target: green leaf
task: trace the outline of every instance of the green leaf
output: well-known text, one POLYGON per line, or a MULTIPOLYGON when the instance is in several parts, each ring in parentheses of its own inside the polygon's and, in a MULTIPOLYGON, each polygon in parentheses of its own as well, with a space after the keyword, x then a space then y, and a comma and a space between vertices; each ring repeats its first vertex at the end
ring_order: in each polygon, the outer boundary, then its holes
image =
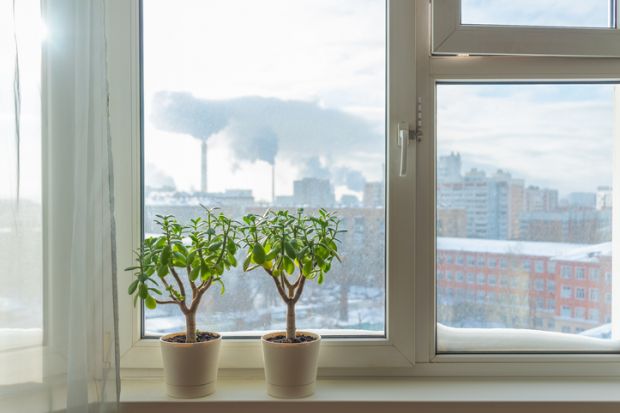
POLYGON ((255 243, 257 244, 254 244, 252 255, 253 259, 257 264, 262 265, 265 261, 265 252, 263 246, 259 243, 255 243))
POLYGON ((193 263, 197 254, 197 252, 195 251, 193 251, 187 255, 187 257, 186 262, 191 263, 193 263))
POLYGON ((140 284, 139 289, 138 296, 139 294, 140 298, 145 299, 148 295, 148 289, 146 285, 144 284, 140 284))
POLYGON ((317 280, 319 285, 321 285, 323 283, 324 279, 324 275, 323 271, 320 271, 318 275, 318 280, 317 280))
POLYGON ((265 261, 272 261, 278 254, 279 252, 280 251, 274 248, 265 256, 265 261))
POLYGON ((283 269, 289 274, 293 274, 294 270, 295 270, 295 266, 292 260, 289 258, 285 256, 283 258, 283 269))
POLYGON ((303 268, 302 270, 304 275, 310 275, 310 274, 312 271, 312 261, 310 260, 308 261, 307 261, 303 264, 303 268))
POLYGON ((200 265, 197 265, 193 267, 189 275, 189 277, 191 281, 195 281, 198 277, 200 273, 200 269, 201 269, 200 265))
POLYGON ((219 283, 221 290, 220 289, 220 293, 222 296, 225 292, 225 287, 223 281, 219 278, 214 279, 214 281, 218 283, 219 283))
POLYGON ((227 246, 228 252, 232 255, 234 255, 235 254, 237 250, 237 246, 235 244, 233 240, 229 239, 228 242, 227 246))
POLYGON ((186 258, 182 254, 178 252, 174 252, 173 254, 174 258, 173 262, 174 266, 179 267, 186 267, 187 265, 186 258))
POLYGON ((169 246, 165 246, 162 251, 160 258, 160 265, 168 265, 170 258, 171 253, 170 248, 169 246))
POLYGON ((212 274, 210 273, 209 268, 205 262, 203 262, 201 266, 201 279, 205 280, 209 278, 212 274))
POLYGON ((231 266, 236 267, 237 265, 237 261, 234 255, 229 255, 228 257, 228 261, 231 266))
POLYGON ((214 252, 218 250, 222 245, 222 242, 216 242, 212 244, 211 244, 208 248, 209 251, 214 252))
POLYGON ((154 298, 150 296, 147 296, 145 300, 145 305, 148 309, 152 309, 151 310, 156 308, 157 304, 154 298))
POLYGON ((131 295, 135 292, 138 286, 139 280, 136 279, 129 285, 128 290, 128 294, 131 295))
POLYGON ((168 274, 169 270, 167 266, 168 265, 160 265, 157 269, 157 273, 159 277, 163 277, 168 274))
POLYGON ((290 242, 286 241, 284 243, 284 249, 286 253, 291 259, 295 259, 297 256, 297 252, 296 252, 294 247, 292 246, 290 242))
POLYGON ((151 287, 147 289, 149 289, 149 291, 152 291, 158 294, 158 295, 162 295, 162 292, 158 289, 151 287))
POLYGON ((125 268, 124 271, 132 271, 140 268, 140 266, 132 266, 125 268))
POLYGON ((243 264, 243 269, 244 271, 248 271, 248 269, 251 263, 252 256, 250 255, 248 255, 244 261, 243 264))

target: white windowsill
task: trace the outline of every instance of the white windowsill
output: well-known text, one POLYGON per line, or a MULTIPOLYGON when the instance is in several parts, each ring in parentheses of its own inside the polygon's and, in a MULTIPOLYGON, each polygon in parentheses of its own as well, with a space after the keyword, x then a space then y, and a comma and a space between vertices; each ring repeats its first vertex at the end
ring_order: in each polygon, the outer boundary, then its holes
POLYGON ((449 412, 496 412, 500 407, 502 412, 525 411, 529 413, 543 412, 620 412, 620 379, 558 379, 454 378, 324 379, 318 380, 316 392, 312 397, 296 400, 280 400, 269 397, 265 392, 264 379, 223 377, 219 379, 217 392, 210 396, 198 399, 179 400, 166 397, 162 379, 123 379, 121 400, 123 413, 184 412, 214 411, 221 412, 233 411, 272 412, 289 411, 294 406, 295 413, 323 411, 356 412, 410 412, 414 411, 449 412))

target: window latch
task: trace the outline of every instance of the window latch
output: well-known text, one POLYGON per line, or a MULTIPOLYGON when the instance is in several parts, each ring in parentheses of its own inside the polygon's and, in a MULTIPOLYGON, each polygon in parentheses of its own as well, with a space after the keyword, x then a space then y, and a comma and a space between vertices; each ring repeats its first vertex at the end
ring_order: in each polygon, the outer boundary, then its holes
POLYGON ((417 97, 416 114, 416 129, 411 129, 408 122, 398 122, 398 145, 401 149, 399 176, 403 177, 407 175, 408 152, 409 142, 412 139, 414 143, 414 160, 415 156, 416 143, 421 141, 422 131, 422 97, 417 97))
POLYGON ((399 176, 403 177, 407 175, 407 170, 409 147, 409 141, 414 141, 414 155, 415 153, 415 143, 421 141, 421 132, 409 128, 409 123, 405 122, 399 122, 398 127, 398 145, 401 149, 400 164, 399 176))

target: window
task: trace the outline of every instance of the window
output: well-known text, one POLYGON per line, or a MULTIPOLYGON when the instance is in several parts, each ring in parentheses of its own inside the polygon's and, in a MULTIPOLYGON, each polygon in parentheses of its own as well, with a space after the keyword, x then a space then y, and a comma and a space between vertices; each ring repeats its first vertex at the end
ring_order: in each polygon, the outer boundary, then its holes
POLYGON ((475 257, 471 255, 468 255, 467 258, 467 265, 470 266, 474 266, 475 264, 475 257))
POLYGON ((572 287, 563 285, 562 288, 561 293, 561 297, 564 298, 572 298, 572 287))
MULTIPOLYGON (((275 96, 267 94, 276 88, 271 83, 252 94, 261 98, 309 102, 319 111, 335 109, 375 125, 367 128, 381 138, 386 151, 371 156, 353 140, 346 150, 355 155, 346 161, 337 153, 319 155, 312 175, 327 178, 333 189, 322 194, 338 208, 359 210, 378 215, 370 227, 360 213, 344 217, 355 245, 371 237, 374 224, 385 234, 384 242, 372 259, 384 260, 390 273, 380 273, 390 281, 378 289, 356 284, 348 292, 349 316, 338 330, 362 329, 337 340, 327 338, 321 354, 321 368, 348 368, 381 366, 434 374, 457 366, 470 374, 492 374, 500 369, 510 372, 522 360, 545 367, 531 370, 565 374, 571 368, 591 365, 582 353, 614 351, 617 340, 599 337, 595 349, 584 338, 611 321, 612 251, 609 231, 613 208, 605 202, 583 205, 593 192, 602 201, 612 185, 614 96, 620 63, 617 59, 571 58, 588 55, 588 50, 567 53, 565 47, 588 48, 569 35, 555 54, 539 49, 556 47, 554 34, 542 30, 534 43, 513 33, 522 27, 496 27, 479 41, 481 57, 453 56, 477 52, 457 37, 469 29, 488 29, 482 24, 463 23, 460 16, 449 24, 458 27, 438 50, 438 37, 428 37, 442 28, 429 25, 429 2, 388 2, 388 18, 388 79, 367 100, 359 86, 367 72, 385 53, 364 53, 359 47, 339 53, 337 45, 320 49, 330 58, 317 60, 322 69, 275 96), (574 281, 573 270, 579 266, 605 273, 606 288, 598 284, 602 312, 597 320, 577 322, 573 317, 573 289, 592 285, 574 281), (412 139, 403 159, 398 144, 397 124, 404 121, 423 134, 417 145, 412 139), (321 79, 334 79, 332 72, 358 67, 347 82, 330 81, 331 93, 320 95, 321 79), (504 41, 508 36, 517 49, 521 40, 538 48, 533 54, 524 49, 506 51, 504 41), (367 183, 380 183, 367 188, 340 168, 358 170, 367 183), (571 361, 570 368, 545 354, 559 350, 571 361), (537 330, 556 332, 553 342, 538 340, 537 330), (517 342, 495 335, 497 328, 510 329, 517 342), (406 176, 399 176, 400 160, 405 159, 406 176), (478 266, 482 256, 493 275, 478 266), (556 164, 552 157, 561 153, 567 160, 556 164), (539 277, 546 281, 546 290, 538 291, 539 277), (478 270, 487 286, 477 285, 478 270), (500 354, 487 359, 487 353, 512 353, 506 357, 500 354), (342 64, 329 65, 336 55, 342 64), (579 163, 581 158, 590 160, 587 167, 579 163), (509 54, 499 59, 486 54, 509 54), (505 33, 491 41, 498 29, 505 33), (373 104, 386 98, 384 107, 373 104), (353 89, 358 95, 345 97, 353 89), (438 283, 439 272, 446 277, 438 283), (410 43, 415 36, 417 48, 410 43)), ((251 192, 264 208, 276 199, 284 204, 292 202, 299 171, 287 175, 287 148, 279 145, 273 164, 260 159, 240 161, 232 176, 246 173, 264 183, 251 192), (275 185, 270 184, 274 165, 275 185)), ((249 194, 229 191, 213 171, 223 160, 246 156, 227 147, 224 133, 208 139, 206 190, 223 193, 220 203, 249 194)), ((194 143, 173 184, 194 191, 202 189, 201 145, 187 133, 178 139, 179 145, 194 143)), ((308 297, 311 311, 304 311, 299 322, 340 318, 339 281, 334 276, 325 313, 314 314, 330 284, 308 297)), ((259 351, 254 341, 224 340, 227 347, 225 367, 260 367, 259 351)), ((133 141, 122 147, 138 166, 119 185, 129 193, 139 185, 141 144, 130 129, 133 141)), ((148 164, 150 116, 145 116, 145 181, 159 177, 154 167, 170 169, 171 160, 148 164)), ((260 46, 236 69, 235 93, 249 95, 245 61, 261 60, 260 46)), ((126 360, 153 343, 133 329, 126 360)), ((289 36, 300 45, 295 58, 302 67, 314 52, 307 43, 316 40, 289 36)), ((224 85, 191 94, 212 101, 231 99, 224 85)), ((339 44, 371 36, 379 30, 340 30, 339 44)), ((119 231, 139 233, 139 210, 130 219, 119 222, 119 231)), ((302 1, 293 8, 318 7, 322 12, 336 6, 327 1, 302 1)), ((286 61, 278 71, 278 82, 300 74, 285 68, 296 63, 286 61)), ((279 17, 294 35, 296 22, 307 19, 279 17)), ((589 46, 608 51, 612 42, 587 42, 589 46)), ((356 20, 363 12, 337 13, 339 18, 356 20)), ((244 35, 217 36, 218 41, 233 37, 243 49, 244 35)), ((144 28, 148 30, 148 3, 162 0, 145 0, 144 28)), ((616 362, 595 371, 615 374, 616 362)), ((140 199, 128 197, 123 205, 140 205, 140 199)), ((260 306, 263 297, 258 297, 245 314, 260 306)), ((145 40, 145 71, 148 65, 148 36, 145 40)), ((196 62, 213 61, 212 56, 198 56, 196 62)), ((385 39, 376 41, 375 52, 385 46, 385 39)), ((160 131, 161 142, 175 133, 160 131)), ((234 191, 251 180, 238 179, 234 191)), ((299 198, 312 203, 304 193, 298 185, 299 198)), ((162 39, 181 48, 184 42, 162 39)), ((372 0, 359 7, 379 7, 372 0)), ((167 82, 184 82, 171 74, 167 82)), ((153 108, 146 98, 145 115, 153 108)), ((128 248, 138 242, 129 235, 128 248)), ((376 26, 368 15, 365 26, 376 26)), ((139 105, 130 107, 127 113, 137 112, 139 105)), ((145 94, 151 80, 145 75, 145 94)), ((435 20, 443 11, 434 9, 435 20)), ((278 31, 276 24, 265 32, 278 31)), ((140 90, 134 84, 126 90, 140 90)))
POLYGON ((610 0, 591 0, 585 4, 580 0, 562 0, 560 11, 557 3, 552 0, 543 0, 528 4, 524 7, 514 2, 500 2, 492 0, 461 0, 461 23, 475 25, 528 26, 602 28, 610 28, 613 21, 610 17, 610 0))
MULTIPOLYGON (((361 6, 357 2, 303 1, 283 7, 277 0, 258 2, 243 0, 203 2, 158 0, 115 2, 113 17, 119 24, 119 38, 132 39, 129 46, 112 38, 110 66, 116 67, 113 95, 128 109, 114 116, 116 163, 121 171, 118 186, 119 266, 132 262, 128 252, 139 244, 142 234, 150 233, 153 213, 172 212, 185 222, 205 202, 238 217, 249 212, 259 213, 270 207, 293 208, 302 205, 308 210, 321 206, 339 210, 347 225, 342 247, 343 260, 360 261, 355 281, 347 281, 344 266, 336 276, 305 291, 298 309, 298 326, 319 329, 326 339, 319 365, 338 368, 369 365, 378 353, 392 354, 397 365, 410 368, 413 350, 409 321, 398 314, 413 313, 413 301, 396 300, 397 291, 409 291, 413 283, 411 263, 407 258, 412 248, 414 198, 393 195, 412 191, 415 174, 400 177, 386 159, 396 159, 400 148, 390 137, 397 133, 397 121, 414 122, 415 102, 412 36, 388 36, 388 28, 401 34, 409 28, 400 16, 413 16, 412 4, 392 4, 388 11, 385 0, 372 0, 361 6), (399 247, 386 250, 387 240, 400 238, 399 247), (378 245, 365 254, 371 236, 378 245), (330 336, 344 336, 342 343, 330 341, 330 336), (131 79, 125 79, 126 68, 132 68, 131 79), (116 136, 132 136, 129 143, 116 136), (334 145, 330 150, 318 140, 334 145)), ((283 312, 262 274, 231 273, 227 281, 227 292, 221 297, 206 297, 199 325, 225 333, 222 367, 259 367, 261 358, 243 356, 260 352, 257 340, 244 340, 284 325, 283 312)), ((163 306, 151 312, 121 298, 123 309, 136 318, 120 320, 129 335, 122 338, 123 365, 157 366, 160 362, 149 349, 157 335, 179 327, 180 314, 163 306)))
POLYGON ((478 285, 484 285, 486 282, 486 278, 485 274, 482 273, 478 273, 477 276, 477 281, 478 285))
MULTIPOLYGON (((461 210, 463 215, 453 214, 442 222, 456 229, 459 219, 465 218, 466 225, 462 234, 450 233, 450 248, 474 253, 500 256, 507 265, 499 271, 509 278, 509 286, 496 292, 500 300, 494 305, 479 306, 478 302, 452 303, 438 309, 438 321, 445 326, 465 328, 525 328, 544 331, 546 324, 536 324, 535 319, 543 316, 544 303, 536 301, 534 292, 546 294, 542 299, 555 298, 555 276, 543 277, 546 261, 559 262, 562 285, 560 293, 563 299, 586 300, 586 288, 581 285, 587 276, 584 261, 602 269, 611 263, 611 209, 583 203, 593 198, 601 186, 611 184, 613 176, 613 114, 616 84, 587 82, 543 82, 455 81, 440 79, 435 84, 437 113, 436 186, 437 210, 461 210), (579 171, 589 170, 591 164, 584 160, 584 149, 576 143, 566 146, 571 127, 566 118, 590 117, 589 125, 604 117, 605 131, 593 132, 591 154, 599 159, 597 173, 580 175, 579 171), (588 115, 580 109, 594 102, 602 106, 588 115), (591 188, 587 196, 582 194, 584 188, 591 188), (520 131, 506 135, 506 130, 520 131), (519 129, 525 123, 530 127, 519 129)), ((575 333, 582 325, 577 321, 565 321, 575 333)), ((481 285, 484 275, 479 274, 476 282, 481 285)), ((437 244, 441 245, 443 237, 438 237, 437 244)))
MULTIPOLYGON (((569 306, 562 306, 561 309, 561 316, 565 318, 568 318, 572 317, 572 308, 569 306)), ((561 330, 564 332, 570 332, 570 327, 566 326, 561 330)))
POLYGON ((600 317, 600 313, 598 309, 594 308, 591 308, 588 313, 588 319, 591 321, 599 322, 600 317))
MULTIPOLYGON (((585 319, 585 314, 586 312, 584 307, 576 307, 575 310, 575 318, 582 320, 585 319)), ((580 331, 584 331, 583 329, 580 331)))
POLYGON ((544 291, 545 287, 545 281, 542 279, 536 279, 535 282, 535 287, 536 291, 544 291))
POLYGON ((463 283, 464 281, 464 275, 462 271, 457 271, 456 274, 456 281, 460 283, 463 283))
POLYGON ((599 292, 598 288, 590 288, 589 293, 589 300, 593 302, 598 302, 599 298, 599 292))
POLYGON ((589 277, 590 281, 597 282, 599 281, 599 270, 595 268, 591 268, 589 272, 589 277))
POLYGON ((563 1, 560 7, 556 1, 546 0, 530 3, 524 7, 518 2, 483 0, 448 0, 433 2, 433 51, 437 54, 449 54, 466 53, 471 54, 516 55, 597 56, 620 56, 620 48, 617 43, 620 36, 617 30, 615 0, 594 0, 586 2, 579 0, 571 0, 563 1))
POLYGON ((540 260, 536 260, 535 263, 535 272, 538 273, 544 273, 544 262, 540 260))
POLYGON ((585 278, 585 269, 582 267, 577 267, 575 270, 575 278, 578 280, 584 280, 585 278))
POLYGON ((572 276, 572 269, 571 267, 566 265, 562 265, 561 268, 561 275, 562 279, 570 279, 572 276))
POLYGON ((583 288, 576 288, 575 291, 575 298, 579 300, 584 300, 585 298, 585 289, 583 288))
MULTIPOLYGON (((385 164, 385 3, 373 0, 361 7, 355 3, 337 4, 327 1, 292 4, 283 9, 277 2, 230 1, 210 2, 175 1, 172 13, 169 1, 148 0, 143 3, 144 204, 143 219, 145 236, 159 231, 153 221, 157 214, 173 214, 187 224, 190 218, 201 215, 202 206, 216 207, 238 219, 249 213, 261 214, 269 208, 305 208, 309 213, 321 207, 336 211, 348 221, 340 248, 344 265, 334 265, 324 286, 309 282, 300 301, 296 324, 324 331, 324 335, 385 335, 385 315, 385 186, 383 168, 385 164), (349 36, 336 36, 345 26, 349 36), (234 25, 226 16, 236 15, 234 25), (347 150, 354 142, 356 151, 347 150)), ((285 306, 279 302, 271 281, 262 274, 243 274, 239 267, 228 274, 226 295, 217 298, 215 288, 204 302, 204 311, 198 311, 198 323, 233 336, 239 331, 260 332, 284 328, 285 306)), ((180 329, 185 323, 175 306, 161 306, 154 310, 145 310, 144 334, 151 337, 180 329)))

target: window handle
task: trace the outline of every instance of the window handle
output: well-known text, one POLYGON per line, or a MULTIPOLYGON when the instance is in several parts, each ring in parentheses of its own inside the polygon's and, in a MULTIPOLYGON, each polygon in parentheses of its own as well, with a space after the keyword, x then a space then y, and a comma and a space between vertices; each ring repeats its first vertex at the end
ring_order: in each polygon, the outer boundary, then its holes
POLYGON ((416 131, 409 128, 409 123, 405 122, 399 122, 398 127, 398 145, 401 149, 400 164, 399 176, 403 177, 407 175, 408 153, 409 143, 410 139, 414 141, 414 150, 415 148, 415 142, 418 140, 416 131))

